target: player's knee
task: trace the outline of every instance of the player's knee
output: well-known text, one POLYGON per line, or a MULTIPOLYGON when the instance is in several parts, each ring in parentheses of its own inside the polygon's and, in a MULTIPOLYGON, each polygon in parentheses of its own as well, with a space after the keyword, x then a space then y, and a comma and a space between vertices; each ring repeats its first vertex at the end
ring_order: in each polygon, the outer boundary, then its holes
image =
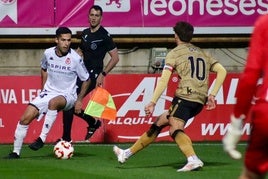
POLYGON ((48 109, 53 110, 55 110, 57 106, 57 101, 52 99, 48 102, 48 109))
POLYGON ((152 124, 150 128, 147 132, 147 136, 150 137, 154 134, 158 135, 161 131, 163 127, 160 126, 160 127, 155 124, 152 124))
POLYGON ((184 131, 180 129, 178 129, 174 131, 171 135, 172 138, 175 139, 177 134, 181 132, 184 133, 184 131))

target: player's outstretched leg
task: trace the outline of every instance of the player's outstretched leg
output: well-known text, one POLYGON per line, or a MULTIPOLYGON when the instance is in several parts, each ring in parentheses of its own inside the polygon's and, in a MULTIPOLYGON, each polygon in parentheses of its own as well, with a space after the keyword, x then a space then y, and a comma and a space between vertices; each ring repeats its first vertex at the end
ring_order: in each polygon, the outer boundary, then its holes
POLYGON ((179 147, 182 152, 187 158, 187 164, 183 167, 177 170, 177 172, 184 172, 197 170, 203 167, 204 165, 204 163, 199 159, 195 153, 194 148, 193 150, 192 142, 188 135, 186 135, 184 131, 180 129, 178 129, 173 132, 172 137, 179 147))

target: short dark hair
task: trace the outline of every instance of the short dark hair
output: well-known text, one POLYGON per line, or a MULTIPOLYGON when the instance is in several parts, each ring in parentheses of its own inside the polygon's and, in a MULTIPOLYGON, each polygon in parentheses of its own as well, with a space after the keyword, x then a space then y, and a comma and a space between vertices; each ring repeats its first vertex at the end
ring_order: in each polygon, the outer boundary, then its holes
POLYGON ((180 22, 177 22, 175 26, 173 28, 174 32, 177 34, 181 41, 186 42, 190 42, 193 36, 194 29, 192 25, 187 22, 182 21, 178 21, 180 22))
POLYGON ((93 5, 89 10, 89 14, 91 10, 94 9, 97 11, 100 11, 100 15, 102 16, 103 12, 102 8, 98 5, 93 5))
POLYGON ((62 34, 72 34, 71 30, 69 28, 65 27, 59 27, 56 31, 56 37, 58 37, 62 34))

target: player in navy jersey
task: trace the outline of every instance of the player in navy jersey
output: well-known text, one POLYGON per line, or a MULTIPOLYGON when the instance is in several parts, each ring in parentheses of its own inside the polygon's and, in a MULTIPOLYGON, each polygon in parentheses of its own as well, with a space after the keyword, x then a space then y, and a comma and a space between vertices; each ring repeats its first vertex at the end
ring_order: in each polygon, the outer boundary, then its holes
POLYGON ((233 113, 231 116, 230 126, 226 134, 223 139, 224 149, 233 159, 240 159, 242 156, 240 152, 236 150, 236 145, 239 141, 242 133, 242 128, 244 120, 247 116, 251 121, 251 131, 244 159, 244 168, 240 176, 240 179, 264 179, 268 170, 268 116, 267 112, 268 106, 268 48, 268 15, 262 16, 256 21, 254 30, 251 39, 248 57, 244 71, 241 75, 238 85, 236 93, 237 102, 236 102, 233 113))
MULTIPOLYGON (((78 47, 77 52, 83 57, 85 65, 87 69, 90 74, 91 82, 89 89, 87 90, 87 94, 91 91, 97 86, 102 86, 105 77, 114 67, 118 63, 119 59, 117 47, 112 38, 105 28, 101 24, 102 17, 103 11, 101 7, 94 4, 89 10, 88 18, 90 23, 90 27, 84 30, 81 35, 81 42, 78 47), (104 59, 107 52, 111 58, 104 69, 104 59)), ((74 113, 75 114, 73 109, 63 112, 63 133, 62 140, 71 141, 71 130, 74 113)), ((82 113, 76 115, 85 120, 88 124, 87 133, 84 140, 88 140, 101 125, 101 121, 94 118, 94 117, 87 115, 82 112, 82 113)), ((79 79, 77 83, 78 87, 78 94, 81 88, 81 82, 79 79)))
POLYGON ((30 124, 34 119, 40 120, 45 113, 45 117, 43 127, 40 136, 36 141, 39 144, 43 145, 50 130, 60 110, 69 110, 75 106, 75 112, 80 114, 82 105, 82 100, 86 94, 86 90, 88 89, 90 82, 89 74, 85 67, 82 59, 76 51, 70 48, 72 32, 68 27, 59 27, 56 31, 56 36, 55 41, 57 45, 45 50, 44 54, 41 61, 41 72, 42 90, 39 96, 37 96, 34 100, 30 102, 20 120, 15 131, 13 152, 8 155, 7 158, 12 159, 20 158, 20 153, 23 143, 23 141, 26 135, 30 124), (76 89, 76 83, 78 77, 82 83, 80 92, 77 96, 76 89))

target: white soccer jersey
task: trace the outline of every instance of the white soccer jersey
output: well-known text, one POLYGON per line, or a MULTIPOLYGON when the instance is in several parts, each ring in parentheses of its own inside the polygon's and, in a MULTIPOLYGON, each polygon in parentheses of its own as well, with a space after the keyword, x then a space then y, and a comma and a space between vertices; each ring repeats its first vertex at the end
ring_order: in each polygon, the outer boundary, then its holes
POLYGON ((41 68, 47 70, 48 77, 44 87, 45 90, 58 93, 68 93, 75 94, 76 92, 76 83, 77 77, 79 77, 81 81, 85 81, 89 79, 89 74, 87 70, 81 57, 72 49, 70 49, 69 53, 66 55, 61 57, 57 56, 56 51, 56 47, 52 47, 45 50, 44 55, 41 61, 41 68))

